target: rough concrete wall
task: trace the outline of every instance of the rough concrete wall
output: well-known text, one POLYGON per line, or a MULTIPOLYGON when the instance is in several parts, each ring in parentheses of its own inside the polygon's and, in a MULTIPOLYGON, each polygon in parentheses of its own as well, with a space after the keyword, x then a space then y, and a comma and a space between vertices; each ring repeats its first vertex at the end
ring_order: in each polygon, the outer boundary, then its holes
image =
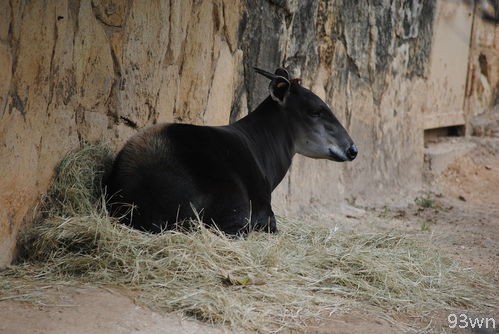
POLYGON ((428 96, 424 116, 424 129, 431 129, 459 125, 463 125, 465 122, 463 106, 467 74, 470 40, 473 18, 472 8, 461 1, 451 1, 446 0, 438 2, 434 23, 433 46, 430 58, 430 63, 428 77, 428 96))
POLYGON ((17 233, 23 221, 30 221, 30 211, 49 184, 55 166, 65 152, 77 147, 82 140, 90 141, 105 140, 117 148, 138 129, 162 121, 183 121, 196 123, 223 124, 228 121, 234 92, 233 87, 241 77, 241 52, 237 46, 241 4, 237 0, 221 1, 92 1, 88 0, 76 1, 14 1, 0 0, 0 168, 0 264, 10 261, 17 233))
POLYGON ((468 132, 477 135, 490 135, 499 136, 499 24, 481 19, 479 14, 480 8, 476 6, 473 27, 470 49, 467 86, 466 89, 465 110, 468 117, 468 124, 467 128, 468 132))
POLYGON ((297 157, 290 172, 275 194, 275 202, 281 213, 291 213, 312 205, 334 207, 344 198, 364 204, 394 200, 419 186, 422 162, 422 132, 419 119, 425 95, 425 75, 432 34, 433 2, 420 0, 313 1, 283 0, 200 0, 142 1, 118 0, 42 1, 0 0, 0 169, 0 265, 10 262, 17 233, 49 183, 55 166, 65 152, 77 147, 81 141, 106 140, 116 148, 140 128, 159 122, 169 121, 216 125, 245 116, 266 94, 267 81, 254 74, 250 67, 257 66, 271 70, 280 65, 286 66, 332 106, 360 148, 360 156, 353 164, 340 164, 297 157))

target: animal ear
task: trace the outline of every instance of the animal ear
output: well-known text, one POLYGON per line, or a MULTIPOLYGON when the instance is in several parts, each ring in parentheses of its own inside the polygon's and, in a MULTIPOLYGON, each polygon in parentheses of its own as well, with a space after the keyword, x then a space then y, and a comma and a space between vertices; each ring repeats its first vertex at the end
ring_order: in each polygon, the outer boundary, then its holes
POLYGON ((290 87, 289 74, 285 69, 279 68, 276 71, 276 75, 258 68, 254 67, 255 71, 260 74, 271 80, 269 87, 270 93, 272 99, 279 103, 282 103, 290 87))
POLYGON ((290 87, 290 83, 289 80, 282 76, 276 76, 271 82, 269 86, 270 94, 273 100, 279 103, 282 103, 288 92, 290 87))
POLYGON ((276 68, 275 75, 284 77, 285 78, 288 80, 290 80, 289 72, 286 69, 282 68, 278 68, 277 70, 276 68))

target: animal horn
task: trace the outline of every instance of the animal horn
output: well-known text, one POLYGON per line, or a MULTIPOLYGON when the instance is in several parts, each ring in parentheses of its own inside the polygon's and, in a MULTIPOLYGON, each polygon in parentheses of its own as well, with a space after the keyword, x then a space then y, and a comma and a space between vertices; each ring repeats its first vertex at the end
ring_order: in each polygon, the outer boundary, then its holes
POLYGON ((256 72, 264 76, 269 79, 273 80, 277 77, 276 75, 261 69, 257 68, 258 67, 253 67, 256 72))

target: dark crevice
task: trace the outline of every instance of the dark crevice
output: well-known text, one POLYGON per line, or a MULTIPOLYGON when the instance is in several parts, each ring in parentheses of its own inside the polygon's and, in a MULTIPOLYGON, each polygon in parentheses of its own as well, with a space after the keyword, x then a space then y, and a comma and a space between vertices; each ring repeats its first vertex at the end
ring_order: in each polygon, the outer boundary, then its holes
POLYGON ((347 61, 347 70, 359 78, 361 78, 361 74, 358 66, 353 58, 349 55, 347 45, 346 47, 346 43, 345 42, 344 47, 346 51, 347 61))
POLYGON ((127 117, 123 116, 121 116, 119 117, 122 122, 122 123, 131 128, 136 129, 138 128, 138 126, 136 122, 132 120, 127 117))
POLYGON ((485 76, 488 80, 489 75, 488 72, 488 64, 487 57, 482 53, 479 54, 478 61, 479 65, 481 74, 485 76))
POLYGON ((488 23, 497 24, 499 23, 499 1, 495 0, 490 0, 482 2, 481 9, 481 19, 488 23))
POLYGON ((55 54, 58 38, 58 28, 57 24, 58 20, 54 20, 54 29, 53 44, 50 61, 49 68, 49 94, 46 109, 46 115, 50 115, 50 113, 49 109, 53 99, 54 93, 55 82, 54 77, 55 76, 54 69, 54 62, 55 54))
MULTIPOLYGON (((18 58, 18 40, 15 39, 14 32, 15 17, 14 14, 14 5, 13 0, 9 1, 10 7, 10 14, 11 18, 9 26, 8 34, 8 38, 10 45, 12 60, 11 75, 12 81, 14 81, 18 58)), ((20 10, 24 12, 24 7, 20 10)))
POLYGON ((286 21, 289 21, 293 14, 288 5, 286 0, 267 0, 268 3, 276 8, 277 8, 277 10, 283 13, 286 19, 286 21))
POLYGON ((125 80, 122 76, 122 68, 120 60, 113 47, 111 46, 109 47, 113 64, 113 71, 114 75, 113 82, 110 89, 109 94, 106 99, 105 105, 107 106, 107 116, 115 123, 119 123, 119 101, 118 90, 124 90, 125 84, 126 84, 125 80))
POLYGON ((82 107, 80 106, 78 106, 75 110, 75 120, 76 132, 79 144, 83 142, 83 137, 81 133, 80 126, 80 124, 83 124, 84 120, 84 112, 82 107))
POLYGON ((25 110, 26 98, 25 101, 21 100, 16 90, 14 90, 10 93, 11 99, 11 101, 9 105, 9 114, 14 108, 20 112, 24 119, 25 121, 26 119, 26 114, 25 110))

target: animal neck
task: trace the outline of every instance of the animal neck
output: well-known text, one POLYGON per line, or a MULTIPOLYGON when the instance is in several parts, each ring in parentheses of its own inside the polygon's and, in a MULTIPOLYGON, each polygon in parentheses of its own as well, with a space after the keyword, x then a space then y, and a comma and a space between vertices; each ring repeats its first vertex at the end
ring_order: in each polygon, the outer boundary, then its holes
POLYGON ((278 104, 269 97, 252 112, 245 117, 229 126, 236 129, 247 139, 249 147, 259 166, 269 183, 272 190, 282 181, 290 166, 294 153, 294 136, 287 116, 278 104))

